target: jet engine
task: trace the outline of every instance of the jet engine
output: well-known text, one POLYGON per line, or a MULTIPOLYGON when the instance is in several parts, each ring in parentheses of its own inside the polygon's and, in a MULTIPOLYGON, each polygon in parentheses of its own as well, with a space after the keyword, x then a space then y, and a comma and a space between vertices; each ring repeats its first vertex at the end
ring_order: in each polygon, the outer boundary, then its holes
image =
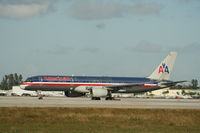
POLYGON ((92 90, 91 88, 91 93, 92 97, 106 97, 108 94, 108 90, 107 90, 103 88, 93 88, 92 90))
POLYGON ((72 90, 67 90, 69 91, 65 91, 65 96, 70 97, 78 97, 86 95, 84 93, 80 93, 72 90))
POLYGON ((83 86, 79 86, 74 89, 76 92, 83 93, 89 93, 89 89, 92 87, 83 86))

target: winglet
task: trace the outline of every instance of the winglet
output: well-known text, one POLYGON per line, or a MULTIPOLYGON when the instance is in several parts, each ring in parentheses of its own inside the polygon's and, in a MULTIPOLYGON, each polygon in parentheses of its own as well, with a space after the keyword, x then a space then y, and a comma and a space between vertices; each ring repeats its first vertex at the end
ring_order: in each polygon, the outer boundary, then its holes
POLYGON ((152 79, 161 80, 169 80, 170 76, 172 70, 176 59, 177 53, 178 52, 170 52, 167 57, 163 60, 155 70, 148 78, 152 79))

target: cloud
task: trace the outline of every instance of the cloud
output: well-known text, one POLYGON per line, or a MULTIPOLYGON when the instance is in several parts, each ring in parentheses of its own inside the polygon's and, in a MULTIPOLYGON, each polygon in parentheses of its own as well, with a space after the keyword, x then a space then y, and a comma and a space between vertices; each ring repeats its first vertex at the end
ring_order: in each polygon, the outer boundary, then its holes
POLYGON ((144 41, 140 41, 137 45, 128 47, 127 49, 126 47, 127 50, 132 52, 133 51, 137 52, 150 53, 157 53, 162 51, 163 50, 162 46, 148 42, 143 40, 144 41))
POLYGON ((180 3, 183 4, 187 4, 195 2, 200 2, 199 0, 176 0, 180 3))
POLYGON ((188 53, 200 53, 200 43, 196 42, 194 43, 193 43, 186 45, 182 47, 177 47, 176 49, 181 52, 188 53))
POLYGON ((181 53, 200 53, 200 43, 198 42, 193 42, 195 43, 186 44, 188 45, 178 46, 173 46, 166 48, 170 50, 172 49, 181 53))
POLYGON ((104 29, 106 26, 106 24, 102 23, 98 24, 95 26, 99 29, 104 29))
POLYGON ((69 9, 72 17, 78 19, 106 19, 115 17, 119 17, 122 16, 123 11, 122 11, 121 7, 122 8, 120 4, 116 3, 105 2, 103 1, 98 1, 94 0, 94 1, 87 0, 81 1, 83 0, 76 0, 72 2, 72 4, 69 9))
POLYGON ((22 18, 29 18, 38 15, 43 14, 50 10, 51 7, 52 9, 52 4, 53 0, 20 0, 0 0, 0 17, 7 18, 17 18, 15 19, 22 18))
POLYGON ((78 19, 89 20, 108 19, 120 17, 123 17, 127 15, 143 15, 141 16, 148 15, 152 15, 159 14, 160 12, 164 7, 162 4, 156 3, 155 2, 151 3, 134 3, 136 2, 130 3, 122 3, 114 1, 115 0, 106 1, 100 0, 102 1, 96 0, 75 0, 73 1, 72 1, 68 11, 73 18, 78 19))
POLYGON ((26 18, 30 17, 46 12, 48 8, 48 5, 11 5, 1 6, 0 4, 0 15, 1 17, 10 18, 26 18))
POLYGON ((53 0, 0 0, 0 3, 5 5, 8 4, 14 5, 23 4, 41 4, 46 3, 51 1, 53 0))
POLYGON ((128 10, 130 14, 141 15, 146 15, 159 14, 162 8, 163 10, 164 6, 164 5, 153 2, 154 3, 139 3, 129 7, 129 10, 128 10))

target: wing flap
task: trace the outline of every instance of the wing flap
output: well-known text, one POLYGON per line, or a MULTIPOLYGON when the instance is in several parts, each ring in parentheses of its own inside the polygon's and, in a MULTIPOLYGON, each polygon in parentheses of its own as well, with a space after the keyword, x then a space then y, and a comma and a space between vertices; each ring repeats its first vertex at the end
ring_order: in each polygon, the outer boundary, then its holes
POLYGON ((123 84, 115 85, 106 86, 104 87, 112 89, 115 88, 120 88, 131 87, 135 87, 140 86, 145 84, 143 83, 139 84, 123 84))

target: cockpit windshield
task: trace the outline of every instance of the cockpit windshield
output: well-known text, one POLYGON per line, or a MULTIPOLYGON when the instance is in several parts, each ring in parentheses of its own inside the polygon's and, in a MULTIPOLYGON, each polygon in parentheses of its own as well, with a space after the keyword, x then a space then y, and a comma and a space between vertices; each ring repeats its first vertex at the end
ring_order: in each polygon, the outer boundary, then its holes
POLYGON ((38 76, 34 76, 36 77, 30 77, 25 80, 25 82, 35 82, 40 81, 41 78, 38 76))

